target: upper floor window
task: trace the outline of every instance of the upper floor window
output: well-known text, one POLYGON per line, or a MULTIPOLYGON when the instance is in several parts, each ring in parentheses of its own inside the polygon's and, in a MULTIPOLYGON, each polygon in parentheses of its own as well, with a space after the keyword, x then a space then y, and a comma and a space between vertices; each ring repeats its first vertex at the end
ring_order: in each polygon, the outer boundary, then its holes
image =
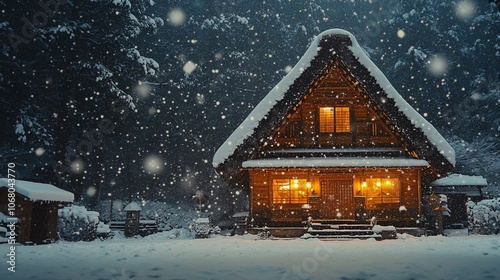
POLYGON ((350 132, 350 111, 349 107, 320 107, 319 116, 319 133, 346 133, 350 132))

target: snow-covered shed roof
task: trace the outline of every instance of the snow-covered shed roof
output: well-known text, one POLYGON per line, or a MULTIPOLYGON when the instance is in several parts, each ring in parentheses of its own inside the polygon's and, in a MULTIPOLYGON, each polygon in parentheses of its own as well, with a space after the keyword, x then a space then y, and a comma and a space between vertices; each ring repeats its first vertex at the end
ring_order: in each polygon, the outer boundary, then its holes
POLYGON ((138 203, 136 202, 132 202, 128 204, 124 209, 124 211, 140 211, 142 210, 138 203))
POLYGON ((462 194, 463 194, 469 197, 480 197, 483 195, 480 186, 431 186, 431 191, 437 194, 451 195, 462 194))
MULTIPOLYGON (((15 179, 14 191, 28 198, 33 201, 43 201, 66 202, 73 202, 74 198, 74 194, 70 192, 61 189, 49 184, 20 180, 15 179)), ((0 188, 9 188, 9 182, 7 178, 0 178, 0 188)))
POLYGON ((487 186, 487 181, 484 177, 480 176, 474 176, 458 174, 451 174, 443 178, 438 179, 431 183, 431 186, 487 186))
POLYGON ((434 127, 406 102, 394 88, 377 66, 370 60, 353 35, 343 29, 330 29, 318 35, 303 56, 290 72, 276 85, 220 147, 214 155, 213 164, 219 174, 229 179, 238 172, 242 162, 254 158, 261 144, 261 140, 271 136, 272 128, 284 120, 290 109, 306 95, 317 77, 335 60, 341 61, 341 67, 358 82, 359 88, 363 90, 366 98, 388 116, 394 127, 406 141, 410 143, 409 150, 416 153, 420 158, 429 162, 436 174, 444 175, 451 171, 455 164, 455 153, 453 149, 434 127))

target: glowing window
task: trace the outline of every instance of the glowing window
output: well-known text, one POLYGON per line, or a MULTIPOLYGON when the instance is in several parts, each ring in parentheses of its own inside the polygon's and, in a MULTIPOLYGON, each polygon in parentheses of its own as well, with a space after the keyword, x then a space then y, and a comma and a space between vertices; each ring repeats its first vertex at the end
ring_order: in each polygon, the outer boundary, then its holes
POLYGON ((400 182, 398 178, 371 178, 366 180, 361 184, 362 189, 362 193, 366 198, 366 204, 367 208, 375 208, 379 205, 384 204, 400 204, 400 182))
POLYGON ((319 129, 320 133, 332 133, 334 132, 339 133, 343 133, 350 132, 350 112, 349 107, 320 107, 319 116, 319 129))
POLYGON ((273 179, 273 203, 277 204, 286 203, 307 203, 308 191, 308 183, 306 179, 273 179))

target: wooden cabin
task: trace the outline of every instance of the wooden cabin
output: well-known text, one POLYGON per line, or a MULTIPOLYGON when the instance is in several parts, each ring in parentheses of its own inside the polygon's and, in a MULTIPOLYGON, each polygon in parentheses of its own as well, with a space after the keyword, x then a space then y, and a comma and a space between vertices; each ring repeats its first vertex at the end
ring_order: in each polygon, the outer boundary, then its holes
POLYGON ((451 171, 455 163, 454 150, 429 122, 408 104, 367 56, 352 35, 344 30, 335 29, 324 32, 317 37, 297 64, 267 95, 222 145, 214 156, 213 164, 218 174, 234 186, 248 190, 250 197, 250 215, 256 225, 285 226, 300 225, 306 216, 312 217, 314 221, 344 222, 365 222, 375 217, 382 224, 402 226, 418 226, 421 216, 422 187, 451 171))
POLYGON ((461 224, 465 226, 468 225, 468 215, 466 206, 469 201, 478 202, 484 199, 483 188, 487 186, 487 180, 481 176, 472 176, 452 173, 445 177, 438 179, 430 184, 430 191, 435 194, 444 195, 447 197, 447 202, 448 206, 451 210, 450 216, 444 221, 444 227, 446 228, 454 225, 461 224))
POLYGON ((10 181, 5 178, 0 178, 0 210, 6 217, 13 217, 11 211, 12 209, 16 218, 16 227, 18 230, 16 242, 24 244, 40 244, 50 242, 58 239, 57 235, 58 213, 59 205, 71 203, 74 199, 74 195, 70 192, 65 191, 49 184, 38 183, 20 180, 10 181), (10 193, 15 193, 13 206, 9 200, 13 195, 9 196, 10 193))

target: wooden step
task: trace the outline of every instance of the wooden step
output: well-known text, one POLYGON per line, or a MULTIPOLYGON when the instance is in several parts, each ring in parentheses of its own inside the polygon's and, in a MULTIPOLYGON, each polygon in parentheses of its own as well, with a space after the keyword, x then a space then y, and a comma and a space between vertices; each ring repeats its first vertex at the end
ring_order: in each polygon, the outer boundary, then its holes
POLYGON ((375 233, 371 230, 360 230, 340 229, 324 229, 320 230, 310 229, 307 231, 309 234, 316 235, 371 235, 375 233))
POLYGON ((364 229, 367 230, 371 230, 372 226, 369 224, 330 224, 316 223, 312 223, 311 226, 314 229, 345 229, 360 230, 364 229))
POLYGON ((376 240, 381 240, 385 239, 380 235, 379 234, 363 235, 319 235, 306 234, 300 238, 303 239, 307 239, 314 238, 322 240, 345 240, 362 239, 362 240, 366 239, 373 238, 376 240))
POLYGON ((370 238, 374 238, 378 240, 387 239, 393 239, 397 238, 396 232, 396 228, 389 226, 373 226, 369 224, 341 224, 321 223, 315 222, 317 223, 311 223, 310 227, 307 230, 305 236, 311 238, 330 239, 337 238, 343 239, 347 238, 352 239, 358 239, 360 238, 365 239, 370 238))

